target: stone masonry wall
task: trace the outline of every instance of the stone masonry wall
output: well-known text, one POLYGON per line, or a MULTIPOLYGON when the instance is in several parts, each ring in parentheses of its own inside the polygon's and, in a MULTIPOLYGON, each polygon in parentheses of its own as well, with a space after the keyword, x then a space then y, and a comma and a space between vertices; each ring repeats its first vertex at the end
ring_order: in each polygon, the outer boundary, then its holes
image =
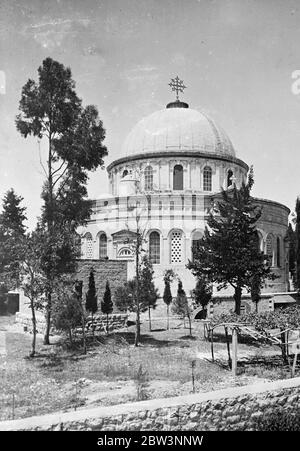
POLYGON ((297 378, 282 380, 210 392, 163 399, 157 399, 113 406, 79 410, 65 413, 59 412, 54 414, 18 420, 0 422, 0 430, 80 430, 113 431, 133 430, 144 431, 150 430, 177 431, 248 430, 255 430, 255 424, 264 416, 272 412, 274 408, 280 407, 291 410, 299 405, 300 393, 300 377, 297 378))
MULTIPOLYGON (((109 260, 99 260, 87 259, 78 261, 77 278, 83 281, 83 297, 85 300, 85 293, 87 292, 89 275, 92 267, 94 270, 95 283, 98 300, 98 307, 100 310, 100 307, 103 297, 107 280, 109 281, 112 297, 113 298, 115 289, 127 281, 127 261, 109 260)), ((114 308, 114 312, 116 312, 116 308, 114 308)))

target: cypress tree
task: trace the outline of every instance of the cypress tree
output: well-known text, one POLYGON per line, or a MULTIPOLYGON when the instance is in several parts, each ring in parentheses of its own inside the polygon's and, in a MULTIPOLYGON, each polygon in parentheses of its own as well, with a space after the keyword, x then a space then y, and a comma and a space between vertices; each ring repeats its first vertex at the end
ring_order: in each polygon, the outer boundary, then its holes
POLYGON ((111 297, 111 292, 109 283, 107 280, 106 285, 106 287, 105 292, 103 297, 103 301, 101 304, 101 310, 103 314, 106 314, 107 324, 106 332, 108 335, 108 315, 112 313, 113 311, 113 303, 111 297))
POLYGON ((88 290, 86 294, 86 310, 90 312, 92 315, 92 324, 93 338, 94 336, 94 314, 98 309, 96 291, 94 276, 94 271, 92 268, 90 272, 89 279, 88 290))

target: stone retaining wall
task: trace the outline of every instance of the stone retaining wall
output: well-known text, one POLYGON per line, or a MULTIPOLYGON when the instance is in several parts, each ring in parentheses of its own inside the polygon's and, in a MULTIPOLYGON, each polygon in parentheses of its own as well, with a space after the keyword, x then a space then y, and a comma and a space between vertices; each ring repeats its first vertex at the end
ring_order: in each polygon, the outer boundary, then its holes
MULTIPOLYGON (((102 315, 96 314, 94 316, 94 320, 92 323, 92 317, 88 317, 86 324, 86 331, 92 330, 92 325, 94 325, 94 331, 106 331, 107 323, 107 319, 106 315, 102 315)), ((129 315, 117 313, 115 314, 108 315, 108 327, 109 331, 125 327, 127 322, 128 316, 129 315)), ((24 331, 32 333, 32 322, 31 315, 23 313, 18 312, 16 315, 16 323, 22 327, 24 331)), ((37 333, 44 334, 46 326, 45 319, 43 315, 37 314, 36 316, 37 328, 37 333)), ((52 332, 56 333, 55 332, 52 328, 52 332)))
POLYGON ((176 431, 247 430, 254 430, 257 422, 261 418, 271 412, 275 408, 282 406, 285 410, 294 408, 299 405, 300 393, 300 377, 296 378, 233 388, 211 392, 163 399, 158 399, 105 407, 99 407, 91 409, 84 409, 65 413, 59 412, 54 414, 18 420, 0 422, 0 430, 81 430, 112 431, 135 430, 141 431, 152 430, 176 431))

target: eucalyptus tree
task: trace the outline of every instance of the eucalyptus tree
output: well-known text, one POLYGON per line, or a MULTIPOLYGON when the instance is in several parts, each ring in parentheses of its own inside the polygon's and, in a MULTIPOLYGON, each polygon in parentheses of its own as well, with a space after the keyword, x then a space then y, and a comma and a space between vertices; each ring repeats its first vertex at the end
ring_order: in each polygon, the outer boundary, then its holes
MULTIPOLYGON (((75 85, 70 68, 48 57, 42 63, 38 70, 38 81, 30 79, 23 85, 19 107, 20 112, 16 118, 16 128, 24 138, 31 136, 46 142, 47 146, 47 155, 44 162, 40 153, 40 160, 45 176, 42 193, 43 202, 42 220, 46 225, 48 233, 48 239, 45 244, 48 248, 48 262, 44 266, 47 282, 45 286, 47 301, 46 317, 47 325, 44 342, 49 345, 52 295, 55 280, 61 272, 68 271, 68 261, 64 258, 65 254, 55 244, 55 237, 56 229, 61 228, 67 229, 69 233, 75 233, 76 227, 88 219, 91 211, 89 203, 86 199, 87 195, 86 186, 88 179, 88 171, 93 171, 104 164, 103 157, 107 155, 107 150, 103 143, 105 132, 96 107, 92 105, 84 107, 75 90, 75 85)), ((77 258, 74 256, 69 253, 69 258, 77 258)))

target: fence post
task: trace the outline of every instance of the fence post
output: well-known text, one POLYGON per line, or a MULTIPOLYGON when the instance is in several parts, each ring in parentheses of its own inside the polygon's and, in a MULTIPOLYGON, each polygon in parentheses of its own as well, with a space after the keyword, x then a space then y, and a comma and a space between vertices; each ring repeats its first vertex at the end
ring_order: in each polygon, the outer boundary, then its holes
POLYGON ((238 337, 237 328, 235 327, 233 327, 232 332, 232 372, 233 376, 236 376, 237 374, 237 355, 238 341, 238 337))

